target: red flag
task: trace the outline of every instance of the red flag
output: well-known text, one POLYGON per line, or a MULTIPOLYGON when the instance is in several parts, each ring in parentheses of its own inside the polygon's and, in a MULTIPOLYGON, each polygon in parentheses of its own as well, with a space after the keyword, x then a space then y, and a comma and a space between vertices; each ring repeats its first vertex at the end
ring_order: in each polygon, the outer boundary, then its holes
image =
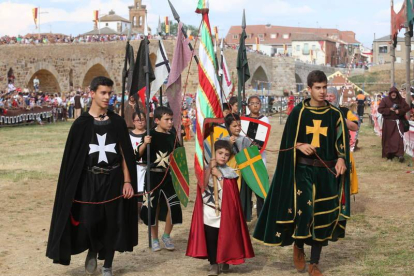
POLYGON ((394 42, 394 47, 396 44, 396 42, 399 31, 404 27, 406 10, 405 0, 400 11, 397 14, 394 10, 393 4, 392 2, 391 9, 391 37, 394 42))

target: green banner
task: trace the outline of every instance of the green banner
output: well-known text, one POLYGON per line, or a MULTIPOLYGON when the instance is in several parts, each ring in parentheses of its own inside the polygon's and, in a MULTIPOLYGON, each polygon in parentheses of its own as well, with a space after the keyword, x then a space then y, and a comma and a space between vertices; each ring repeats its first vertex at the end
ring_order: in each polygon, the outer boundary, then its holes
POLYGON ((187 207, 189 195, 189 175, 187 162, 185 148, 181 147, 175 149, 170 158, 170 171, 174 188, 179 199, 181 203, 184 207, 187 207))
POLYGON ((266 198, 267 194, 269 190, 269 178, 268 173, 257 146, 254 146, 243 149, 245 150, 239 152, 235 157, 239 168, 242 174, 243 178, 247 184, 256 194, 262 198, 266 198))

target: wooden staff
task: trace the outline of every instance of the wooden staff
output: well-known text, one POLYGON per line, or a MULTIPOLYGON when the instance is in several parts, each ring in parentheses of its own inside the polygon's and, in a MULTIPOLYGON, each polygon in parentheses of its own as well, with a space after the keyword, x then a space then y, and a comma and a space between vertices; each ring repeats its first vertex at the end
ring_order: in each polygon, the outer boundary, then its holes
MULTIPOLYGON (((219 204, 218 199, 219 201, 218 195, 218 191, 217 178, 214 176, 212 176, 213 178, 214 195, 215 201, 215 207, 216 215, 218 218, 219 214, 219 204)), ((212 127, 212 130, 210 134, 211 148, 211 154, 210 165, 211 163, 211 159, 214 159, 215 157, 214 144, 214 132, 212 127)), ((212 167, 211 170, 213 169, 212 167)))

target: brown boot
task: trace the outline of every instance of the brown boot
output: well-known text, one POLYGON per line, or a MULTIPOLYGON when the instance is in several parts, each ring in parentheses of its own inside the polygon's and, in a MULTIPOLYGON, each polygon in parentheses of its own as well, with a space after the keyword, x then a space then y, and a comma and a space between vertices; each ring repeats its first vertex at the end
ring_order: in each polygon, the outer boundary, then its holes
POLYGON ((318 266, 318 264, 310 264, 308 268, 308 272, 310 276, 323 276, 323 275, 319 269, 318 266))
POLYGON ((294 243, 293 256, 294 265, 298 271, 299 272, 304 272, 306 268, 305 255, 303 247, 302 249, 298 248, 294 243))

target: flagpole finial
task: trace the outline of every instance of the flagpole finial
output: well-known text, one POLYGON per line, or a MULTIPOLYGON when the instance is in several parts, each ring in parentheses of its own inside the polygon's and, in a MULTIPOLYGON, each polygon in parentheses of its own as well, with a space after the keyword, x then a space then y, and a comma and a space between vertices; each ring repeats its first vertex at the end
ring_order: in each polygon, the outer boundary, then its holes
POLYGON ((243 14, 242 25, 242 29, 244 29, 245 31, 246 27, 246 22, 245 9, 243 9, 243 14))
POLYGON ((180 17, 172 4, 170 0, 168 0, 171 10, 175 19, 179 24, 180 21, 180 17))
POLYGON ((162 33, 162 29, 160 15, 159 17, 159 21, 157 31, 157 32, 160 36, 162 33))

